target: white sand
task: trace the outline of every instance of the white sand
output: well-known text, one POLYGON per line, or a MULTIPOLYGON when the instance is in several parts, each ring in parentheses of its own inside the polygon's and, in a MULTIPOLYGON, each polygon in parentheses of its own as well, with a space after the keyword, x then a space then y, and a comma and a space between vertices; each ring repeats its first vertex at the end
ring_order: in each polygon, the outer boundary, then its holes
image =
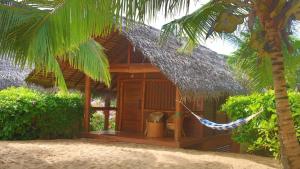
POLYGON ((151 146, 147 145, 112 142, 97 141, 88 139, 79 139, 75 140, 54 140, 50 141, 46 140, 30 141, 0 141, 0 169, 151 169, 155 168, 164 169, 266 169, 279 168, 278 161, 268 158, 249 155, 245 155, 228 153, 221 153, 207 152, 151 146))

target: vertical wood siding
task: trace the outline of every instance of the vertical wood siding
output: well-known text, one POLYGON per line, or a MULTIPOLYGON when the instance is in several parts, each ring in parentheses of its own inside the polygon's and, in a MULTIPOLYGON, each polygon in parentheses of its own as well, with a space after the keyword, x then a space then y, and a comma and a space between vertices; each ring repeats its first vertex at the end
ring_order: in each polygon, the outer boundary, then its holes
POLYGON ((145 104, 144 108, 150 110, 165 111, 163 110, 170 111, 176 110, 175 109, 175 87, 171 82, 164 80, 146 80, 145 93, 145 104))

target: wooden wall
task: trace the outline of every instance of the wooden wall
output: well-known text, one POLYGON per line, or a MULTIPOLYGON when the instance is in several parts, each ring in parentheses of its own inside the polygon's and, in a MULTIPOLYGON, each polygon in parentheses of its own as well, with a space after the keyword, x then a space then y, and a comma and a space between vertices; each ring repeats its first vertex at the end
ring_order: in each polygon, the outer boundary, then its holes
MULTIPOLYGON (((141 107, 140 113, 143 114, 139 117, 142 121, 137 125, 141 127, 140 132, 144 131, 145 127, 145 122, 147 118, 150 113, 158 111, 163 112, 168 116, 172 115, 175 111, 175 101, 176 87, 167 79, 160 73, 140 73, 134 74, 125 73, 117 75, 118 83, 118 108, 125 102, 121 99, 124 92, 122 90, 123 86, 121 84, 126 81, 133 81, 137 82, 140 81, 143 86, 141 87, 144 92, 141 99, 141 101, 145 103, 139 107, 141 107)), ((201 116, 213 121, 226 123, 227 119, 223 112, 222 114, 218 112, 220 105, 224 102, 225 98, 222 98, 218 100, 208 99, 203 98, 205 97, 198 97, 198 98, 186 100, 186 105, 195 112, 201 116)), ((200 124, 197 119, 190 114, 186 109, 183 109, 184 115, 183 127, 185 134, 189 137, 196 137, 200 138, 217 134, 214 130, 209 129, 200 124)), ((121 120, 122 108, 117 115, 118 127, 122 123, 121 120)), ((120 126, 118 129, 121 130, 120 126)))
POLYGON ((175 109, 175 88, 171 82, 165 80, 161 80, 147 79, 145 85, 145 109, 151 111, 161 111, 165 110, 167 111, 171 111, 175 109))
MULTIPOLYGON (((199 124, 198 120, 193 116, 189 113, 189 111, 184 108, 183 109, 185 116, 183 124, 183 128, 185 132, 188 137, 193 137, 202 138, 204 134, 203 127, 203 125, 199 124)), ((200 98, 188 99, 185 102, 185 103, 187 107, 197 114, 201 116, 203 116, 204 110, 204 97, 198 97, 200 98)))
MULTIPOLYGON (((209 120, 219 123, 227 123, 228 121, 228 119, 225 113, 220 111, 221 106, 226 100, 226 98, 225 97, 221 97, 217 99, 209 99, 205 100, 204 114, 205 115, 203 116, 209 120)), ((205 127, 204 130, 204 135, 205 137, 210 136, 212 136, 220 134, 226 134, 229 132, 227 131, 219 131, 215 130, 205 127)))
POLYGON ((118 74, 118 100, 117 98, 119 111, 117 115, 117 120, 118 122, 117 129, 122 130, 121 125, 122 127, 122 112, 126 111, 121 109, 124 102, 123 97, 125 100, 124 95, 124 91, 122 91, 124 88, 123 84, 127 81, 134 81, 139 82, 143 85, 141 91, 142 89, 144 93, 141 99, 141 101, 145 104, 141 105, 140 113, 142 114, 141 129, 142 132, 145 128, 145 122, 149 114, 152 112, 158 111, 163 112, 169 115, 175 111, 175 86, 160 73, 140 73, 134 74, 125 73, 121 74, 118 74))

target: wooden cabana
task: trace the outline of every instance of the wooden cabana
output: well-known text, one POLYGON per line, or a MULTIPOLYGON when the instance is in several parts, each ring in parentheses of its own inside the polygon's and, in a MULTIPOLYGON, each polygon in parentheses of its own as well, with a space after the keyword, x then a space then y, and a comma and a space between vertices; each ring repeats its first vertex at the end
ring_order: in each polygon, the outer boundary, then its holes
MULTIPOLYGON (((216 114, 218 107, 225 99, 229 95, 235 94, 243 92, 243 88, 234 80, 232 73, 228 70, 224 56, 212 51, 200 45, 191 55, 180 54, 177 49, 182 45, 175 37, 170 37, 168 41, 162 46, 158 43, 160 31, 151 27, 140 24, 136 24, 128 30, 125 28, 121 31, 111 33, 109 36, 95 38, 106 50, 110 65, 110 70, 112 77, 112 84, 110 88, 105 87, 101 82, 95 82, 81 72, 72 68, 66 63, 62 63, 61 65, 68 87, 77 89, 85 92, 84 125, 84 137, 101 138, 106 137, 113 138, 117 140, 130 141, 140 143, 148 143, 178 147, 189 147, 193 145, 198 145, 205 140, 216 133, 199 124, 194 118, 190 116, 177 100, 184 99, 186 104, 197 113, 211 119, 223 122, 227 118, 223 117, 218 119, 216 114), (174 136, 157 139, 148 139, 143 136, 146 126, 146 120, 149 114, 156 111, 163 112, 169 117, 176 112, 180 112, 175 121, 174 136), (91 109, 98 110, 103 110, 108 117, 109 110, 116 110, 116 132, 112 133, 91 133, 89 130, 89 122, 91 109), (91 108, 91 93, 95 93, 102 94, 106 99, 106 106, 99 108, 91 108), (110 107, 110 98, 117 98, 117 107, 110 107), (185 135, 182 134, 184 130, 185 135)), ((33 71, 27 79, 27 81, 39 84, 45 87, 52 87, 54 84, 54 77, 50 73, 46 76, 41 72, 33 71)), ((223 113, 218 116, 224 116, 223 113)))

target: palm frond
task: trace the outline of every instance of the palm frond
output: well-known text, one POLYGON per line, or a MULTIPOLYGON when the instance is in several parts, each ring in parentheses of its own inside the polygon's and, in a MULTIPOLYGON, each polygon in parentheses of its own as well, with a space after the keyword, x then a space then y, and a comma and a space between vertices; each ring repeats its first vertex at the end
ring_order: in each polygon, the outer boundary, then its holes
POLYGON ((181 11, 188 11, 190 4, 190 0, 179 0, 181 1, 175 0, 116 0, 113 5, 115 9, 117 17, 118 16, 126 16, 127 20, 128 21, 133 20, 144 21, 145 19, 146 18, 151 20, 152 19, 157 17, 157 13, 159 12, 163 12, 166 16, 173 13, 177 13, 181 11))
POLYGON ((217 36, 222 37, 222 33, 217 33, 214 29, 217 19, 221 14, 227 11, 239 15, 245 15, 247 12, 245 8, 237 6, 232 3, 226 3, 212 0, 201 7, 197 10, 192 13, 181 18, 175 20, 163 26, 162 31, 161 38, 162 36, 162 41, 166 40, 171 34, 181 37, 187 37, 195 42, 199 42, 203 41, 209 37, 207 36, 213 36, 213 37, 217 36))
POLYGON ((97 42, 95 40, 91 39, 85 43, 81 44, 78 49, 68 53, 58 58, 61 60, 68 61, 69 64, 73 67, 80 70, 96 81, 101 81, 105 83, 108 87, 110 84, 110 80, 109 63, 107 59, 107 57, 102 46, 97 42))
MULTIPOLYGON (((67 59, 73 63, 73 66, 80 68, 96 80, 104 80, 108 85, 108 78, 107 71, 103 71, 102 67, 95 67, 95 63, 103 56, 103 52, 95 52, 95 50, 102 50, 99 46, 91 45, 90 41, 88 46, 82 45, 93 36, 105 36, 111 31, 114 20, 113 12, 111 10, 112 2, 103 0, 65 0, 50 11, 44 11, 27 5, 20 7, 16 6, 0 5, 0 25, 4 25, 1 29, 0 38, 0 54, 7 56, 12 56, 16 63, 22 66, 29 64, 30 66, 45 67, 47 71, 54 72, 57 78, 59 86, 65 87, 59 67, 56 59, 63 56, 69 56, 68 53, 77 52, 77 57, 72 57, 73 60, 67 59), (87 64, 91 64, 95 71, 88 68, 87 64), (89 53, 85 49, 93 49, 89 53), (98 70, 102 70, 103 74, 99 74, 98 70), (84 50, 78 52, 78 48, 84 50), (82 58, 88 56, 90 57, 84 58, 82 58)), ((98 66, 105 66, 105 61, 101 58, 98 66)))
POLYGON ((37 8, 41 8, 43 10, 50 10, 56 7, 60 4, 64 2, 64 0, 24 0, 20 1, 20 3, 31 6, 37 8))
MULTIPOLYGON (((250 39, 249 34, 244 34, 243 42, 240 45, 239 49, 232 54, 228 59, 228 63, 233 70, 238 80, 245 86, 250 90, 255 91, 260 91, 267 88, 272 88, 273 82, 272 67, 270 57, 265 57, 261 56, 259 52, 255 49, 251 48, 250 39)), ((300 55, 299 50, 295 50, 291 55, 286 47, 283 49, 284 54, 285 76, 287 80, 289 87, 293 88, 296 86, 299 75, 297 73, 300 67, 300 55)), ((291 43, 294 48, 300 47, 300 39, 290 38, 291 43)))

